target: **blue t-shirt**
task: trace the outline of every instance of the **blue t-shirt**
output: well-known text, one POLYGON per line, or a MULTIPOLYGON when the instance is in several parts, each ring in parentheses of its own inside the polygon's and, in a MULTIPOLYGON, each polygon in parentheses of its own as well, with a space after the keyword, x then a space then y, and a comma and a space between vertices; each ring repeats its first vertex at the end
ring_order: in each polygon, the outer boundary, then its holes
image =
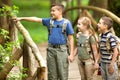
MULTIPOLYGON (((55 20, 54 21, 53 25, 56 26, 52 28, 51 33, 48 38, 48 42, 53 45, 64 44, 66 44, 66 40, 67 41, 64 34, 62 32, 62 27, 55 27, 58 26, 62 26, 64 22, 64 17, 63 19, 59 21, 55 20)), ((66 29, 66 33, 67 35, 72 34, 74 34, 74 29, 73 31, 72 24, 69 22, 71 21, 68 21, 66 29)), ((47 27, 48 31, 50 28, 50 19, 52 18, 43 18, 42 21, 43 25, 47 27)))

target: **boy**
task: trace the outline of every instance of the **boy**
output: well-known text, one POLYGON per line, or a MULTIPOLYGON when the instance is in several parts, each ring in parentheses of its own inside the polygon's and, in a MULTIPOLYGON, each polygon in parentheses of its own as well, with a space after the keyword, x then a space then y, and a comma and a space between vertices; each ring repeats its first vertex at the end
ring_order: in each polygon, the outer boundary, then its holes
POLYGON ((22 17, 14 19, 17 21, 22 20, 24 20, 29 21, 42 23, 43 25, 47 26, 49 32, 47 53, 47 59, 48 75, 48 80, 68 80, 68 65, 69 61, 72 62, 73 60, 73 44, 74 46, 73 36, 74 32, 71 24, 70 21, 67 20, 66 31, 65 29, 65 34, 62 33, 62 31, 63 25, 66 19, 64 19, 62 15, 64 7, 63 5, 59 4, 54 4, 56 5, 52 5, 51 10, 51 17, 49 18, 45 18, 29 17, 22 17), (69 41, 70 47, 70 55, 68 55, 67 50, 67 36, 69 41), (52 24, 51 22, 52 20, 52 24))
POLYGON ((98 25, 97 23, 98 27, 98 31, 102 34, 100 34, 99 42, 100 52, 100 63, 101 67, 100 65, 102 75, 102 79, 105 80, 118 80, 118 70, 116 62, 117 57, 118 53, 116 43, 116 41, 113 35, 110 30, 111 26, 112 28, 113 23, 112 19, 108 17, 102 17, 99 21, 98 25), (109 51, 108 48, 106 47, 110 46, 110 47, 109 51), (110 45, 105 45, 108 43, 110 45))

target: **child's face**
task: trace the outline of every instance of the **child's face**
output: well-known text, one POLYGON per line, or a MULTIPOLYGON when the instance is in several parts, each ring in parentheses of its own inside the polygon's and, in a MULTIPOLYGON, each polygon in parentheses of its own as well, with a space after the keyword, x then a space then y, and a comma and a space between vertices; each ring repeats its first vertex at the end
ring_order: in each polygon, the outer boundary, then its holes
POLYGON ((51 9, 51 15, 53 19, 56 19, 60 16, 58 15, 62 15, 62 10, 58 9, 58 6, 53 6, 51 9))
POLYGON ((88 27, 82 24, 82 20, 79 19, 77 25, 78 30, 82 32, 86 30, 87 28, 88 27))
POLYGON ((103 32, 107 29, 107 25, 105 23, 104 25, 104 20, 100 19, 97 25, 98 26, 98 30, 99 32, 103 32))

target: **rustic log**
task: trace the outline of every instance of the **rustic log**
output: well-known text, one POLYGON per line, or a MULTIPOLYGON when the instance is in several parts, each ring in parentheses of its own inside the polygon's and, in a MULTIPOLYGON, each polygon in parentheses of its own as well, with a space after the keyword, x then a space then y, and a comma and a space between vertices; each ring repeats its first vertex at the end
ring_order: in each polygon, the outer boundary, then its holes
POLYGON ((35 67, 39 64, 37 63, 36 62, 34 55, 33 56, 32 51, 28 44, 27 44, 25 40, 24 39, 23 50, 23 67, 29 69, 27 71, 22 74, 26 74, 25 73, 29 76, 24 78, 21 80, 26 80, 27 78, 30 79, 34 74, 37 69, 37 67, 35 67))
POLYGON ((17 28, 21 33, 25 39, 27 44, 31 47, 32 50, 34 55, 38 62, 40 67, 46 67, 46 64, 42 56, 41 55, 37 46, 31 38, 28 32, 19 21, 15 23, 17 28))
POLYGON ((45 67, 39 68, 41 67, 38 67, 37 72, 37 80, 47 80, 45 78, 46 68, 45 67))
MULTIPOLYGON (((20 22, 15 23, 15 24, 17 28, 20 31, 23 36, 25 38, 26 42, 32 50, 32 51, 35 57, 38 62, 39 65, 41 69, 42 68, 43 69, 44 68, 44 70, 41 70, 42 72, 39 73, 43 73, 38 76, 42 77, 42 79, 41 80, 43 80, 43 74, 44 74, 44 76, 45 76, 45 72, 46 72, 46 63, 45 62, 39 51, 38 47, 37 46, 33 41, 31 38, 27 30, 23 26, 20 22)), ((45 78, 45 77, 44 78, 45 78)))

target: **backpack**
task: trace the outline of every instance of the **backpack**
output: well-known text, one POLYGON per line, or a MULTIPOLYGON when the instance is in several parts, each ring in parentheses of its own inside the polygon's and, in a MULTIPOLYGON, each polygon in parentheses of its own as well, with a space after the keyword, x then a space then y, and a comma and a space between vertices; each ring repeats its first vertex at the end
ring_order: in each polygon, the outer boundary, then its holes
MULTIPOLYGON (((64 18, 64 21, 62 27, 62 32, 65 36, 66 40, 67 38, 66 29, 68 21, 68 20, 64 18)), ((54 26, 54 20, 52 19, 50 19, 50 27, 48 33, 49 31, 49 36, 51 33, 52 29, 54 26)))
MULTIPOLYGON (((66 47, 67 45, 67 50, 68 54, 70 54, 69 45, 69 43, 67 37, 66 31, 68 20, 64 18, 64 21, 62 27, 62 33, 63 33, 65 37, 67 42, 66 47)), ((52 29, 54 26, 54 20, 52 19, 50 19, 50 28, 48 30, 48 35, 50 35, 52 31, 52 29)))
POLYGON ((77 33, 77 37, 76 35, 77 41, 77 46, 82 46, 86 48, 87 52, 87 53, 90 57, 91 59, 95 60, 93 52, 92 45, 90 41, 90 39, 92 36, 92 35, 87 37, 85 43, 86 44, 80 44, 78 41, 79 37, 81 34, 81 32, 77 33))
MULTIPOLYGON (((120 55, 119 57, 120 53, 120 38, 119 38, 115 35, 111 33, 108 33, 107 36, 106 40, 107 38, 106 43, 107 44, 105 44, 107 48, 107 51, 112 54, 113 52, 111 50, 110 41, 109 43, 110 36, 113 36, 116 42, 117 46, 118 53, 117 60, 118 67, 120 68, 120 55)), ((99 39, 101 39, 101 33, 99 36, 99 39)))

